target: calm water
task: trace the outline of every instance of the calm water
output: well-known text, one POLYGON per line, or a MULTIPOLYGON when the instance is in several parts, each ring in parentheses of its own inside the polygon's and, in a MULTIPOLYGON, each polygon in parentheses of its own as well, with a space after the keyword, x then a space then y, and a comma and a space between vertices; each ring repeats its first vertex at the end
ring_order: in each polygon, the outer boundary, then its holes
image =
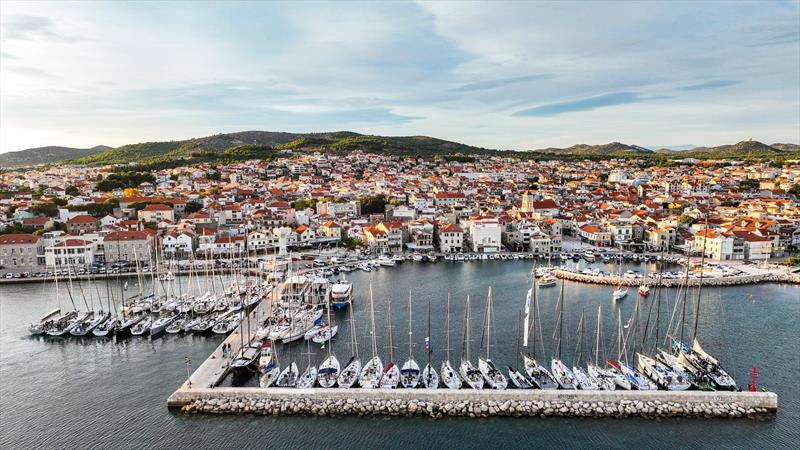
MULTIPOLYGON (((167 411, 164 400, 186 378, 185 356, 196 366, 221 342, 221 337, 167 336, 155 339, 131 338, 117 342, 98 339, 53 339, 28 337, 25 326, 56 305, 53 285, 34 284, 0 287, 0 445, 4 448, 58 448, 81 447, 139 448, 301 448, 312 447, 359 448, 404 448, 580 447, 696 447, 780 448, 800 440, 800 395, 796 386, 800 355, 796 341, 800 331, 800 288, 775 284, 719 289, 704 289, 699 333, 705 349, 718 357, 744 387, 749 381, 749 369, 756 365, 761 372, 760 382, 779 394, 780 411, 773 420, 518 419, 496 418, 487 420, 365 417, 330 418, 222 416, 187 416, 167 411)), ((530 263, 518 261, 464 263, 406 264, 372 273, 354 272, 350 277, 356 287, 354 315, 362 361, 370 355, 368 285, 372 277, 379 354, 388 361, 387 310, 391 300, 396 362, 402 363, 408 355, 408 295, 412 294, 412 341, 416 358, 423 366, 427 357, 421 352, 427 325, 427 304, 431 300, 433 361, 437 370, 445 353, 445 317, 447 293, 452 294, 451 358, 455 363, 461 355, 465 297, 469 293, 472 303, 472 359, 478 356, 487 290, 492 285, 494 308, 491 355, 499 366, 515 365, 517 322, 529 284, 530 263)), ((582 311, 587 315, 587 341, 593 345, 597 305, 603 306, 603 353, 616 357, 617 347, 615 333, 618 307, 625 322, 635 307, 635 290, 615 307, 610 300, 610 288, 567 283, 565 291, 565 315, 562 355, 567 362, 573 358, 576 344, 575 334, 582 311)), ((543 341, 537 342, 537 353, 551 357, 559 286, 539 290, 543 341)), ((344 363, 351 354, 348 319, 351 312, 338 312, 335 319, 341 327, 332 349, 344 363)), ((297 359, 302 371, 308 357, 305 344, 297 343, 279 354, 282 362, 297 359)), ((661 331, 667 327, 676 293, 667 289, 662 296, 661 331)), ((319 363, 328 352, 313 345, 311 359, 319 363)), ((642 306, 649 309, 653 294, 642 306)), ((596 264, 608 271, 615 268, 596 264)))

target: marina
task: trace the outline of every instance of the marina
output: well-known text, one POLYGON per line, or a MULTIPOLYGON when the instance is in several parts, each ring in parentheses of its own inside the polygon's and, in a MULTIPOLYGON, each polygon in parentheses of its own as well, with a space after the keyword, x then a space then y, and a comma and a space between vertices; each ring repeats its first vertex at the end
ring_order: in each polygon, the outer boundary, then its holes
MULTIPOLYGON (((43 364, 62 368, 56 386, 80 393, 94 383, 100 404, 87 404, 83 396, 72 396, 68 405, 36 402, 33 391, 18 383, 2 386, 6 395, 11 388, 19 391, 7 405, 10 409, 21 402, 29 406, 20 418, 32 423, 36 434, 48 433, 30 416, 41 417, 57 414, 65 417, 72 408, 89 408, 100 411, 114 423, 139 423, 145 411, 164 407, 165 401, 187 378, 187 357, 192 374, 213 353, 219 356, 224 337, 184 334, 116 340, 41 337, 23 338, 27 331, 20 325, 53 309, 54 286, 48 283, 26 293, 7 286, 0 302, 3 346, 18 354, 42 353, 41 357, 23 364, 10 359, 12 353, 2 353, 8 377, 44 380, 43 364), (123 410, 106 400, 118 396, 120 392, 137 393, 123 410), (36 310, 20 309, 21 305, 36 306, 36 310), (154 384, 153 377, 171 381, 154 384), (117 380, 123 377, 130 381, 121 386, 117 380)), ((355 317, 358 347, 369 352, 369 341, 363 331, 369 324, 368 288, 371 277, 377 316, 387 311, 386 297, 392 296, 396 330, 406 327, 405 310, 409 287, 429 286, 414 295, 413 331, 419 337, 414 356, 421 355, 427 331, 427 302, 431 300, 432 365, 447 358, 447 347, 453 347, 451 358, 460 354, 464 296, 470 291, 479 307, 474 327, 478 331, 489 284, 496 287, 493 297, 498 322, 516 324, 530 283, 531 262, 518 261, 488 261, 481 264, 402 264, 394 269, 369 273, 356 271, 346 277, 354 284, 354 308, 332 309, 332 322, 342 325, 332 347, 344 364, 349 357, 351 336, 349 314, 355 317), (448 291, 453 299, 450 346, 446 344, 445 324, 448 291)), ((782 373, 797 362, 788 346, 781 352, 782 339, 771 339, 779 351, 765 352, 767 336, 782 336, 782 332, 762 333, 764 329, 790 330, 797 325, 785 321, 799 313, 795 287, 778 284, 744 286, 734 291, 713 288, 703 291, 707 312, 703 328, 708 343, 725 357, 727 368, 748 384, 750 366, 759 366, 759 382, 781 395, 779 414, 767 414, 772 425, 745 432, 736 421, 706 422, 706 426, 746 444, 758 436, 776 445, 793 435, 789 428, 784 428, 798 402, 782 373), (733 358, 722 341, 736 348, 738 357, 733 358), (769 317, 755 311, 773 310, 769 317), (737 323, 735 328, 720 324, 737 323)), ((155 419, 173 432, 163 441, 145 433, 142 442, 168 442, 179 447, 198 439, 189 429, 218 422, 228 430, 250 429, 262 420, 251 415, 217 416, 194 415, 185 423, 180 412, 164 413, 155 419)), ((284 417, 280 431, 266 423, 254 433, 266 439, 278 436, 308 445, 321 444, 326 431, 342 425, 340 421, 357 426, 357 418, 340 417, 333 422, 284 417)), ((589 311, 610 308, 609 288, 566 282, 567 330, 575 331, 582 305, 589 311)), ((256 391, 265 398, 282 396, 283 388, 261 389, 254 377, 241 385, 226 375, 213 390, 201 386, 199 378, 194 384, 196 389, 208 389, 221 398, 236 397, 237 390, 256 391)), ((648 427, 631 418, 623 422, 581 421, 581 434, 610 427, 620 432, 635 426, 638 438, 660 435, 659 426, 648 427)), ((428 389, 403 390, 328 389, 317 387, 315 396, 335 396, 339 391, 350 395, 425 396, 428 389)), ((559 287, 538 290, 542 322, 553 325, 559 287)), ((424 419, 408 417, 388 424, 385 432, 399 443, 410 429, 427 429, 424 419)), ((493 424, 493 443, 515 442, 513 421, 493 424)), ((494 349, 492 359, 503 366, 516 360, 516 346, 506 345, 494 349)), ((490 443, 471 430, 476 421, 448 423, 456 432, 471 436, 475 442, 490 443)), ((512 343, 517 335, 517 326, 498 327, 494 341, 512 343)), ((694 432, 690 422, 672 424, 688 438, 701 443, 707 435, 694 432)), ((497 395, 542 397, 544 390, 485 391, 497 395)), ((555 425, 542 418, 524 422, 533 433, 555 425)), ((233 444, 212 433, 204 437, 205 445, 228 447, 233 444)), ((305 342, 295 342, 293 350, 305 367, 305 342)), ((342 436, 341 447, 361 442, 354 433, 342 436)), ((603 314, 603 328, 609 332, 616 326, 611 314, 603 314)), ((635 301, 624 301, 618 305, 626 318, 631 312, 635 301)), ((378 353, 385 354, 386 333, 377 333, 378 353)), ((328 351, 317 348, 311 360, 320 365, 328 351)), ((111 444, 130 435, 125 430, 121 435, 110 435, 101 441, 111 444)), ((574 341, 564 347, 564 360, 571 361, 574 341)), ((6 432, 17 431, 23 422, 12 421, 6 425, 6 432)), ((560 438, 572 435, 571 428, 558 425, 560 438)), ((556 394, 572 396, 591 392, 557 390, 556 394)), ((82 427, 86 424, 66 418, 65 427, 82 427)), ((454 394, 466 396, 480 395, 477 391, 461 389, 454 394)), ((289 353, 278 344, 281 362, 285 363, 289 353)), ((609 445, 632 442, 622 436, 609 445)), ((239 339, 229 336, 227 341, 237 348, 239 339)), ((663 298, 673 298, 676 290, 667 290, 663 298)), ((24 444, 27 433, 13 442, 24 444)), ((445 445, 441 437, 432 437, 432 441, 445 445)), ((694 391, 685 393, 703 396, 709 393, 694 391)), ((653 392, 662 395, 678 395, 665 391, 653 392)), ((450 393, 443 385, 435 391, 450 393)), ((298 395, 307 391, 288 388, 298 395)), ((398 346, 407 345, 406 341, 398 338, 398 346)), ((631 396, 649 393, 628 391, 631 396)))

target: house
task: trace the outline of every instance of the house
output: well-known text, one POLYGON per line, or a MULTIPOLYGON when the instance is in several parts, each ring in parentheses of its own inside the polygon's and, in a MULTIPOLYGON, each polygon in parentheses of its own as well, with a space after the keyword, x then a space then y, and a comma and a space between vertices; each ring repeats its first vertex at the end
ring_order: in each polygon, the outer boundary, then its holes
POLYGON ((102 257, 105 262, 116 262, 125 261, 130 262, 137 261, 149 261, 153 242, 152 232, 135 230, 127 230, 125 231, 116 231, 106 234, 102 239, 102 247, 98 245, 98 253, 102 252, 102 257))
POLYGON ((231 256, 244 254, 246 241, 245 236, 238 235, 238 236, 225 235, 217 237, 212 248, 212 254, 217 255, 222 255, 231 256))
POLYGON ((334 202, 330 201, 326 202, 318 202, 316 206, 316 211, 318 215, 323 216, 341 217, 345 216, 350 217, 359 217, 361 214, 360 202, 354 200, 346 202, 334 202))
POLYGON ((271 249, 278 247, 279 242, 278 236, 272 232, 267 232, 256 230, 246 234, 246 244, 248 251, 262 252, 271 249))
POLYGON ((100 223, 98 219, 90 215, 84 214, 80 214, 68 219, 66 223, 68 233, 74 235, 81 235, 98 231, 100 223))
POLYGON ((470 218, 469 236, 472 247, 471 248, 473 252, 481 253, 490 252, 498 252, 501 250, 502 228, 497 218, 490 216, 480 216, 470 218))
POLYGON ((140 221, 148 223, 157 223, 163 220, 168 220, 174 223, 175 215, 173 207, 162 204, 149 204, 143 210, 138 211, 137 216, 140 221))
POLYGON ((310 241, 316 238, 316 234, 312 228, 306 225, 300 225, 293 230, 294 239, 297 244, 305 245, 310 243, 310 241))
POLYGON ((437 207, 447 207, 445 208, 453 207, 457 205, 466 203, 466 197, 464 193, 458 192, 439 192, 434 195, 434 205, 437 207))
POLYGON ((36 217, 24 218, 21 221, 21 225, 24 227, 32 228, 36 230, 39 230, 52 227, 53 223, 54 223, 52 218, 44 216, 34 216, 36 217))
POLYGON ((462 228, 456 224, 447 224, 438 228, 439 237, 439 245, 441 253, 455 253, 463 251, 463 237, 464 233, 462 228))
POLYGON ((700 254, 704 253, 705 257, 714 260, 726 260, 741 259, 745 256, 743 254, 737 258, 734 257, 734 245, 735 239, 732 234, 725 234, 709 229, 698 231, 694 236, 693 245, 693 251, 700 254))
POLYGON ((329 220, 320 227, 320 233, 326 237, 331 238, 338 240, 342 239, 342 227, 337 223, 332 220, 329 220))
POLYGON ((61 267, 70 266, 75 267, 80 266, 89 267, 95 260, 95 244, 93 241, 74 238, 67 238, 54 245, 45 248, 45 262, 47 266, 56 267, 61 267))
POLYGON ((613 239, 612 233, 597 226, 589 224, 586 224, 578 228, 578 235, 582 241, 598 247, 607 247, 612 245, 613 239))
POLYGON ((38 251, 38 245, 41 238, 32 234, 20 234, 12 234, 0 235, 0 271, 17 272, 30 271, 35 269, 39 266, 38 251))
POLYGON ((192 233, 188 231, 184 231, 180 233, 170 232, 164 234, 162 240, 162 248, 165 255, 174 258, 182 258, 193 254, 196 242, 196 236, 192 233))

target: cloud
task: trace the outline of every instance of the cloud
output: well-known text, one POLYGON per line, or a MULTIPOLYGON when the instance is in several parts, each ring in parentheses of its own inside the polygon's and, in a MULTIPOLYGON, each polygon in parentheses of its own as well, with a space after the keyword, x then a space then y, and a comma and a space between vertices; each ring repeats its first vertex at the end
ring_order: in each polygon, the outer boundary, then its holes
POLYGON ((699 91, 719 88, 736 85, 741 83, 741 81, 735 80, 713 80, 704 82, 686 86, 682 86, 677 89, 687 91, 699 91))
POLYGON ((55 76, 39 68, 30 66, 25 66, 12 65, 4 67, 5 70, 29 77, 50 78, 55 78, 55 76))
POLYGON ((11 54, 6 52, 0 52, 0 59, 13 60, 15 60, 20 59, 14 55, 11 54))
POLYGON ((319 105, 279 105, 274 107, 268 108, 268 111, 294 116, 303 117, 307 120, 311 120, 318 123, 326 123, 336 129, 336 124, 372 123, 393 124, 400 124, 422 119, 425 117, 408 115, 398 114, 387 108, 353 109, 335 109, 330 107, 319 105))
POLYGON ((3 40, 16 40, 21 41, 44 40, 66 42, 72 42, 82 39, 76 36, 67 35, 58 31, 54 22, 49 18, 44 16, 19 14, 21 15, 9 15, 4 17, 2 22, 3 30, 1 34, 3 40))
POLYGON ((640 97, 638 93, 632 92, 620 92, 618 93, 612 93, 575 100, 545 104, 513 113, 514 116, 549 117, 572 112, 595 110, 595 109, 624 104, 637 103, 648 99, 640 97))
POLYGON ((450 90, 457 92, 465 92, 487 90, 530 81, 543 80, 550 79, 554 77, 552 74, 537 74, 533 75, 516 77, 484 81, 465 84, 450 90))

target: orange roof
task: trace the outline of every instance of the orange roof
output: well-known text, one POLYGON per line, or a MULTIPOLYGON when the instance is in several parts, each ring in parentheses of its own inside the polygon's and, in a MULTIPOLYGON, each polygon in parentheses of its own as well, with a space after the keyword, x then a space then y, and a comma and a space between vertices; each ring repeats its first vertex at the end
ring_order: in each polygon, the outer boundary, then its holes
POLYGON ((34 244, 39 241, 40 237, 32 234, 20 233, 12 234, 0 235, 0 245, 27 244, 34 244))

